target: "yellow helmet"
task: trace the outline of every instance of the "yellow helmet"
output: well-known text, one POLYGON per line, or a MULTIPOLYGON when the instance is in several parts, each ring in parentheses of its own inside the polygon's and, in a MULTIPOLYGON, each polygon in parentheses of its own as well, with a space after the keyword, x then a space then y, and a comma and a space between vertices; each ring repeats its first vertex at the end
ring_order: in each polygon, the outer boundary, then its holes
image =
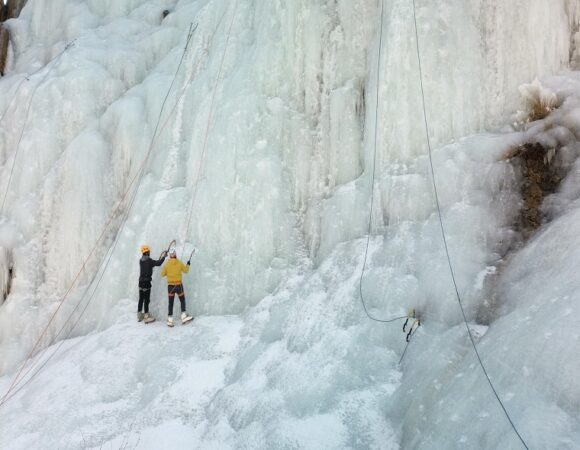
POLYGON ((148 245, 144 244, 143 246, 142 244, 140 248, 141 252, 142 253, 146 253, 150 252, 150 247, 148 245))

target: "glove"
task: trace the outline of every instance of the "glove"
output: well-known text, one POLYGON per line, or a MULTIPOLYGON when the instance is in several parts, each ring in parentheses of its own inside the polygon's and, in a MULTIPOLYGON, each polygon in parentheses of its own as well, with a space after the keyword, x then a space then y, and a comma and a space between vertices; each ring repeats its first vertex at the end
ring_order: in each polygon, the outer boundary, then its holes
POLYGON ((191 260, 187 261, 187 265, 190 266, 190 261, 191 260))

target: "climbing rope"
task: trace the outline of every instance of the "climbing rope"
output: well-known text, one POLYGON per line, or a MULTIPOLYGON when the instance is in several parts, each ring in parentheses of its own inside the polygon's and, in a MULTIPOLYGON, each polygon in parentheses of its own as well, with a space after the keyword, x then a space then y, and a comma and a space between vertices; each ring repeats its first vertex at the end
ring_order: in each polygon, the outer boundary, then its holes
POLYGON ((226 55, 231 35, 233 25, 237 16, 239 0, 235 0, 234 9, 228 30, 221 61, 212 94, 205 131, 201 155, 199 161, 190 204, 186 229, 183 241, 182 253, 184 252, 186 239, 189 233, 193 211, 197 196, 198 187, 207 149, 209 134, 217 90, 220 83, 220 78, 222 73, 226 55))
POLYGON ((372 221, 374 201, 374 189, 376 174, 376 165, 378 133, 378 117, 379 101, 380 79, 380 74, 381 60, 383 41, 384 9, 384 2, 381 1, 380 29, 379 38, 379 50, 376 75, 376 82, 377 86, 376 91, 375 118, 374 143, 373 165, 372 176, 371 191, 370 206, 366 244, 362 268, 359 281, 359 294, 363 309, 366 315, 370 320, 383 323, 388 323, 407 318, 407 315, 383 319, 372 316, 367 308, 363 293, 363 279, 366 267, 370 242, 370 238, 372 229, 372 221))
MULTIPOLYGON (((66 45, 64 49, 54 58, 48 64, 54 61, 54 63, 35 87, 32 92, 27 107, 22 127, 17 143, 15 152, 5 190, 2 203, 0 207, 0 214, 4 211, 4 207, 11 183, 18 155, 20 150, 20 146, 24 133, 35 94, 38 89, 56 66, 58 61, 61 57, 69 48, 73 46, 75 41, 72 41, 66 45)), ((21 81, 17 88, 11 101, 0 119, 0 121, 3 119, 24 80, 29 80, 31 75, 21 81)))
POLYGON ((442 238, 449 269, 456 296, 467 332, 480 366, 494 395, 503 411, 512 428, 523 445, 528 450, 528 446, 520 434, 501 399, 498 394, 490 378, 483 362, 481 358, 474 338, 468 325, 467 318, 459 292, 453 267, 451 260, 447 242, 445 229, 442 216, 435 175, 429 131, 424 90, 420 47, 417 22, 415 0, 412 0, 413 10, 414 27, 416 42, 416 49, 419 72, 419 79, 421 91, 423 114, 426 140, 428 149, 429 162, 433 187, 442 238))
POLYGON ((76 39, 65 45, 64 49, 51 59, 46 65, 41 67, 35 71, 22 78, 18 84, 6 108, 0 117, 0 123, 2 122, 17 94, 24 81, 30 81, 30 78, 43 70, 52 63, 59 59, 69 48, 73 46, 76 41, 76 39))
MULTIPOLYGON (((197 27, 193 28, 191 23, 186 44, 180 61, 170 86, 162 104, 157 122, 148 151, 137 172, 131 181, 114 211, 82 267, 57 307, 44 331, 38 339, 34 347, 25 360, 24 365, 30 358, 54 319, 58 311, 75 284, 80 275, 84 270, 86 264, 98 245, 126 197, 138 176, 138 186, 142 178, 147 162, 156 142, 157 134, 164 108, 182 64, 188 48, 193 33, 197 27)), ((124 213, 119 229, 112 247, 105 261, 101 275, 81 313, 64 339, 69 337, 80 320, 91 302, 102 279, 114 251, 119 240, 120 232, 126 221, 136 196, 137 190, 136 188, 131 196, 129 204, 124 213)), ((94 274, 77 304, 64 323, 56 337, 58 337, 67 324, 72 320, 72 316, 80 305, 89 289, 93 284, 100 269, 94 273, 94 274)), ((39 372, 58 351, 64 342, 63 339, 53 352, 43 363, 40 367, 24 384, 25 385, 39 372)), ((19 380, 19 375, 24 366, 22 366, 6 394, 0 402, 0 407, 8 400, 7 396, 19 380)), ((34 366, 33 364, 24 375, 20 376, 20 380, 30 372, 34 366)), ((169 116, 161 128, 163 130, 168 122, 169 116)), ((176 109, 174 107, 170 114, 176 109)), ((174 244, 174 240, 170 246, 174 244)))
MULTIPOLYGON (((26 375, 30 372, 33 365, 22 375, 24 368, 38 347, 67 297, 85 269, 86 264, 90 259, 113 221, 135 182, 138 178, 137 187, 141 181, 148 160, 156 143, 156 139, 161 133, 157 134, 165 105, 168 99, 188 49, 195 28, 191 24, 183 53, 172 81, 162 104, 156 126, 154 130, 148 151, 138 170, 134 176, 114 209, 100 235, 66 292, 59 302, 48 323, 25 359, 11 383, 9 388, 0 401, 0 407, 14 395, 8 396, 11 392, 26 375)), ((126 222, 136 196, 137 188, 131 194, 128 206, 123 214, 120 226, 113 245, 104 264, 101 275, 81 313, 66 336, 69 337, 89 305, 102 279, 119 240, 120 232, 126 222)), ((31 376, 20 386, 18 390, 22 389, 41 370, 60 348, 65 341, 61 341, 55 350, 31 376)), ((63 325, 57 336, 58 336, 70 321, 74 313, 84 298, 85 294, 93 283, 99 271, 97 270, 89 283, 85 292, 63 325)), ((163 130, 169 119, 167 119, 161 129, 163 130)))
MULTIPOLYGON (((76 320, 64 337, 57 345, 50 355, 44 360, 41 359, 49 347, 42 350, 37 357, 35 362, 20 376, 20 381, 24 380, 29 373, 42 361, 42 363, 34 373, 24 383, 20 384, 16 383, 17 388, 12 391, 3 401, 4 403, 12 398, 32 380, 59 351, 62 346, 69 338, 83 316, 96 292, 96 290, 104 275, 106 268, 110 261, 110 256, 107 259, 98 281, 94 288, 92 293, 76 320)), ((72 320, 72 317, 79 307, 88 291, 93 284, 99 271, 97 270, 87 285, 79 300, 58 332, 52 340, 53 343, 58 339, 68 323, 72 320)), ((167 254, 176 244, 176 241, 172 239, 166 250, 167 254)), ((118 241, 117 238, 109 254, 111 256, 118 241)))
MULTIPOLYGON (((70 287, 61 301, 43 333, 44 334, 50 325, 68 294, 71 290, 80 274, 84 269, 85 264, 90 258, 119 208, 123 202, 139 174, 138 186, 141 181, 145 166, 154 147, 158 136, 157 131, 161 122, 163 111, 186 54, 192 36, 197 27, 191 24, 182 56, 170 86, 162 104, 160 112, 149 149, 138 171, 129 185, 110 218, 96 243, 70 287)), ((70 336, 91 302, 103 277, 119 239, 120 233, 118 232, 113 245, 104 264, 98 281, 94 287, 92 293, 76 321, 71 328, 65 338, 65 340, 70 336)), ((75 307, 71 312, 56 336, 58 338, 80 305, 89 289, 93 284, 99 271, 97 270, 91 279, 79 301, 75 307)), ((124 213, 119 230, 120 231, 124 225, 136 197, 137 189, 134 189, 130 202, 124 213)), ((65 341, 62 340, 53 352, 43 363, 40 367, 23 385, 27 384, 48 362, 58 351, 65 341)), ((14 380, 8 391, 0 402, 0 407, 6 401, 14 395, 6 398, 8 394, 15 384, 14 380)), ((168 117, 161 128, 163 131, 176 107, 174 105, 168 117)), ((32 351, 26 359, 24 365, 28 361, 43 336, 41 335, 32 351)), ((19 378, 22 379, 33 369, 34 364, 19 378)), ((167 249, 176 244, 173 240, 167 249)), ((176 104, 180 101, 181 95, 176 102, 176 104)), ((18 373, 15 379, 18 380, 18 373)), ((39 357, 36 362, 40 361, 39 357)), ((23 386, 18 389, 19 391, 23 386)))
POLYGON ((398 364, 400 365, 403 360, 409 346, 412 338, 417 330, 421 325, 421 317, 417 314, 415 309, 411 309, 408 313, 407 317, 404 324, 402 328, 403 333, 406 333, 406 344, 403 352, 401 356, 398 364), (407 324, 408 326, 410 321, 411 323, 409 328, 407 332, 407 324))
POLYGON ((411 329, 407 335, 406 340, 406 344, 403 352, 398 363, 400 365, 404 358, 408 348, 410 346, 411 340, 415 333, 415 332, 418 328, 418 327, 414 329, 411 329))

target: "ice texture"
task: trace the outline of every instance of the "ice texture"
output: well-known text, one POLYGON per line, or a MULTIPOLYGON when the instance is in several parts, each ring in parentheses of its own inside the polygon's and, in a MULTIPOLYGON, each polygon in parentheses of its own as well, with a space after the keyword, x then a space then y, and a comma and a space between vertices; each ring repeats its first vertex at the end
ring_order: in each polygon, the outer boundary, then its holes
MULTIPOLYGON (((0 295, 10 283, 10 294, 0 306, 0 395, 4 393, 66 293, 67 297, 41 341, 33 363, 44 368, 0 409, 0 448, 153 448, 456 449, 523 448, 487 385, 470 344, 451 281, 440 229, 426 144, 411 0, 385 0, 381 22, 381 3, 374 0, 265 1, 235 0, 29 0, 18 19, 7 21, 13 40, 8 73, 0 81, 0 194, 7 200, 0 214, 0 295), (184 284, 189 311, 197 317, 189 326, 166 329, 165 281, 154 273, 151 312, 161 320, 146 327, 135 322, 139 244, 148 243, 155 257, 175 238, 180 259, 197 249, 184 284), (416 308, 423 320, 399 365, 406 344, 401 322, 381 324, 366 318, 361 299, 372 315, 386 320, 416 308), (190 24, 197 25, 177 76, 190 24), (370 197, 374 199, 368 246, 370 197)), ((580 311, 578 267, 580 76, 576 71, 580 6, 579 1, 417 0, 417 13, 427 117, 433 146, 433 164, 450 257, 466 314, 495 387, 530 448, 575 449, 580 439, 576 317, 580 311), (521 204, 521 171, 502 157, 524 142, 559 150, 551 156, 568 171, 558 191, 544 200, 542 210, 550 220, 523 246, 513 226, 521 204), (521 125, 530 98, 544 95, 561 106, 545 119, 521 125)))

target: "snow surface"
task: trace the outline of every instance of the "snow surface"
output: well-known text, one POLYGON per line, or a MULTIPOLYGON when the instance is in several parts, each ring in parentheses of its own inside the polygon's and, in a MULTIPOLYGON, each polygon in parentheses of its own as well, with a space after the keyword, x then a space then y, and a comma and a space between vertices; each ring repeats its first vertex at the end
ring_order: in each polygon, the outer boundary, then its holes
MULTIPOLYGON (((30 0, 19 18, 8 22, 14 41, 8 74, 0 84, 0 194, 8 193, 0 218, 0 287, 7 286, 8 268, 13 267, 10 295, 0 307, 0 392, 4 392, 71 284, 73 288, 42 341, 37 363, 56 351, 42 371, 0 409, 0 448, 418 448, 522 448, 487 385, 468 340, 449 275, 434 201, 423 124, 411 0, 384 0, 383 46, 379 49, 380 3, 368 0, 271 1, 231 0, 30 0), (181 257, 198 248, 184 283, 190 311, 199 317, 189 326, 170 330, 160 321, 146 327, 135 322, 139 245, 147 242, 157 254, 175 237, 181 257), (372 232, 362 287, 367 306, 375 317, 390 318, 417 307, 423 320, 399 366, 405 343, 400 321, 390 325, 368 321, 359 300, 359 282, 365 254, 372 175, 377 167, 372 232), (161 116, 159 133, 153 137, 162 105, 181 58, 191 22, 198 25, 161 116)), ((572 320, 580 311, 577 234, 580 202, 580 75, 568 69, 577 59, 579 1, 417 0, 429 130, 435 147, 433 160, 451 257, 465 308, 493 382, 529 448, 580 449, 580 389, 576 352, 579 333, 572 320), (557 162, 571 168, 559 191, 545 200, 543 208, 552 219, 522 250, 513 223, 521 202, 518 186, 522 174, 500 157, 523 141, 558 146, 557 162), (558 99, 562 106, 543 121, 513 126, 533 89, 558 99), (485 310, 492 294, 499 303, 485 310), (487 330, 477 323, 485 315, 487 330)), ((165 313, 164 282, 155 275, 152 310, 161 319, 165 313)))

